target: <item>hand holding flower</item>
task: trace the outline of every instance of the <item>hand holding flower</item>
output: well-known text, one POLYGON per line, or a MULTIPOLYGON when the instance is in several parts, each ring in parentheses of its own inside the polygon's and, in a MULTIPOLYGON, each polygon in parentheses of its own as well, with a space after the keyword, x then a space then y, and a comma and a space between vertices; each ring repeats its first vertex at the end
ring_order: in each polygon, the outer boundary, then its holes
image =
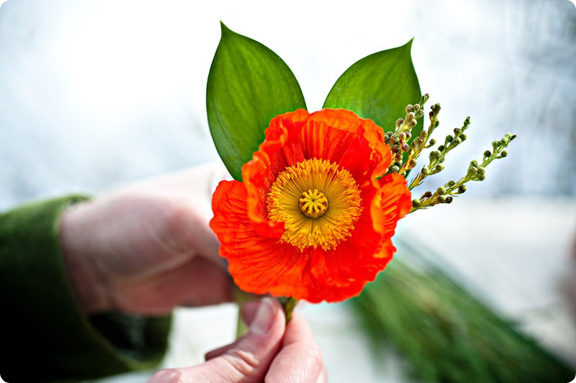
POLYGON ((208 381, 217 383, 240 382, 289 382, 320 383, 326 381, 326 374, 322 360, 322 355, 313 337, 310 327, 298 313, 294 313, 292 321, 286 326, 282 308, 276 301, 266 297, 261 303, 251 302, 243 307, 242 314, 245 321, 251 325, 247 334, 233 343, 210 352, 206 356, 207 362, 193 367, 164 370, 157 372, 148 383, 166 383, 208 381))
POLYGON ((140 314, 157 315, 169 313, 175 306, 200 306, 232 300, 230 279, 218 254, 218 242, 208 226, 210 199, 213 187, 226 173, 221 166, 203 166, 144 182, 107 194, 92 201, 74 206, 65 211, 61 219, 60 237, 64 257, 72 285, 81 308, 88 314, 111 310, 140 314))

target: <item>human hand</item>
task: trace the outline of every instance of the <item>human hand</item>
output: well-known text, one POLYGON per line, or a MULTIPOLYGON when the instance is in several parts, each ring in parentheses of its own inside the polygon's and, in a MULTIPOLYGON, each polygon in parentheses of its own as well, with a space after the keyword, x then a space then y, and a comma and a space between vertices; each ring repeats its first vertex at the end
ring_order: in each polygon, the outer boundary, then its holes
POLYGON ((264 298, 261 303, 251 302, 243 306, 242 317, 251 325, 247 334, 233 343, 210 352, 206 356, 207 362, 193 367, 162 370, 158 372, 150 379, 149 383, 209 382, 215 383, 244 382, 294 382, 309 383, 326 382, 326 374, 322 360, 322 354, 313 337, 312 331, 302 316, 296 311, 287 327, 282 308, 276 301, 270 298, 264 298))
POLYGON ((136 314, 159 315, 169 313, 176 305, 195 306, 219 303, 232 300, 231 281, 218 254, 218 242, 208 225, 211 215, 211 195, 218 182, 226 177, 225 168, 215 165, 206 165, 159 178, 145 181, 108 194, 89 202, 73 206, 62 214, 60 225, 60 238, 65 264, 80 307, 87 315, 108 310, 117 310, 136 314))

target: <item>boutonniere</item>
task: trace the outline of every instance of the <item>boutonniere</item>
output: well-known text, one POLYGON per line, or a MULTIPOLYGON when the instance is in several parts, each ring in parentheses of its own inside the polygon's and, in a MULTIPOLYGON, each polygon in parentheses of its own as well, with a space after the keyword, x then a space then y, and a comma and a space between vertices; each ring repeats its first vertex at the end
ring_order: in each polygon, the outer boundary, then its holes
POLYGON ((448 204, 465 191, 467 182, 484 180, 486 167, 494 160, 507 156, 505 149, 516 136, 508 134, 494 143, 479 160, 472 161, 461 179, 448 181, 432 191, 415 191, 424 179, 443 171, 445 156, 465 141, 470 122, 468 118, 439 144, 432 136, 439 124, 440 105, 436 104, 430 108, 428 124, 423 121, 428 94, 422 96, 410 53, 412 41, 402 46, 372 54, 355 63, 340 76, 326 98, 322 110, 309 113, 300 87, 293 73, 280 57, 262 44, 232 31, 222 24, 222 36, 209 73, 207 89, 207 108, 210 131, 219 154, 234 180, 220 182, 214 194, 212 227, 221 244, 220 255, 227 259, 235 283, 244 291, 257 294, 270 294, 284 301, 288 317, 297 300, 339 302, 355 296, 387 266, 395 252, 393 237, 397 222, 410 213, 440 204, 448 204), (424 152, 428 152, 428 159, 421 160, 424 152))

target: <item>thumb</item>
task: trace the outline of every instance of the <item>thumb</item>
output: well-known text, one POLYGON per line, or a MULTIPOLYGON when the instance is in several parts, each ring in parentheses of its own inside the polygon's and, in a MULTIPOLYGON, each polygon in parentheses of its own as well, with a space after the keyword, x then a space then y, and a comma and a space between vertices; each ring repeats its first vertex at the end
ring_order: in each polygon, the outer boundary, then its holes
POLYGON ((218 383, 231 382, 240 382, 244 383, 257 382, 263 382, 270 365, 272 361, 280 349, 285 330, 285 318, 281 307, 276 300, 267 297, 263 299, 259 306, 255 317, 251 324, 247 334, 236 342, 222 354, 202 364, 193 367, 160 371, 152 377, 149 383, 170 383, 194 381, 202 381, 218 383))

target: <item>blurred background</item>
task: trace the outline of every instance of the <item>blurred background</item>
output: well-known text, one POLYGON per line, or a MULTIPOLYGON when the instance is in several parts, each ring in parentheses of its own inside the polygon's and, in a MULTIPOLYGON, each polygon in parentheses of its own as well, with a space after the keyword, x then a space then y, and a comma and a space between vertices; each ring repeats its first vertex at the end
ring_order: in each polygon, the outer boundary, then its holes
MULTIPOLYGON (((351 64, 370 53, 402 45, 413 37, 412 56, 422 91, 430 93, 430 103, 441 103, 439 138, 471 116, 472 123, 466 144, 448 158, 445 170, 422 187, 422 192, 463 175, 471 158, 479 159, 491 142, 509 132, 519 135, 509 148, 509 157, 488 167, 486 182, 472 184, 453 204, 415 213, 400 223, 398 230, 399 253, 419 249, 454 273, 458 279, 508 318, 520 321, 523 329, 564 360, 576 366, 576 331, 571 302, 576 302, 576 197, 576 7, 569 0, 371 1, 290 1, 216 1, 197 4, 191 1, 0 0, 0 211, 30 200, 77 192, 93 195, 142 179, 219 159, 207 128, 205 108, 206 77, 220 37, 220 19, 233 30, 265 44, 284 59, 298 78, 310 111, 319 109, 333 83, 351 64)), ((374 362, 367 342, 345 304, 302 307, 324 350, 331 382, 407 382, 395 364, 374 362)), ((200 362, 205 351, 230 341, 234 336, 236 308, 226 305, 214 308, 178 310, 172 346, 164 365, 179 366, 200 362)), ((146 373, 112 379, 124 382, 146 380, 146 373)))

